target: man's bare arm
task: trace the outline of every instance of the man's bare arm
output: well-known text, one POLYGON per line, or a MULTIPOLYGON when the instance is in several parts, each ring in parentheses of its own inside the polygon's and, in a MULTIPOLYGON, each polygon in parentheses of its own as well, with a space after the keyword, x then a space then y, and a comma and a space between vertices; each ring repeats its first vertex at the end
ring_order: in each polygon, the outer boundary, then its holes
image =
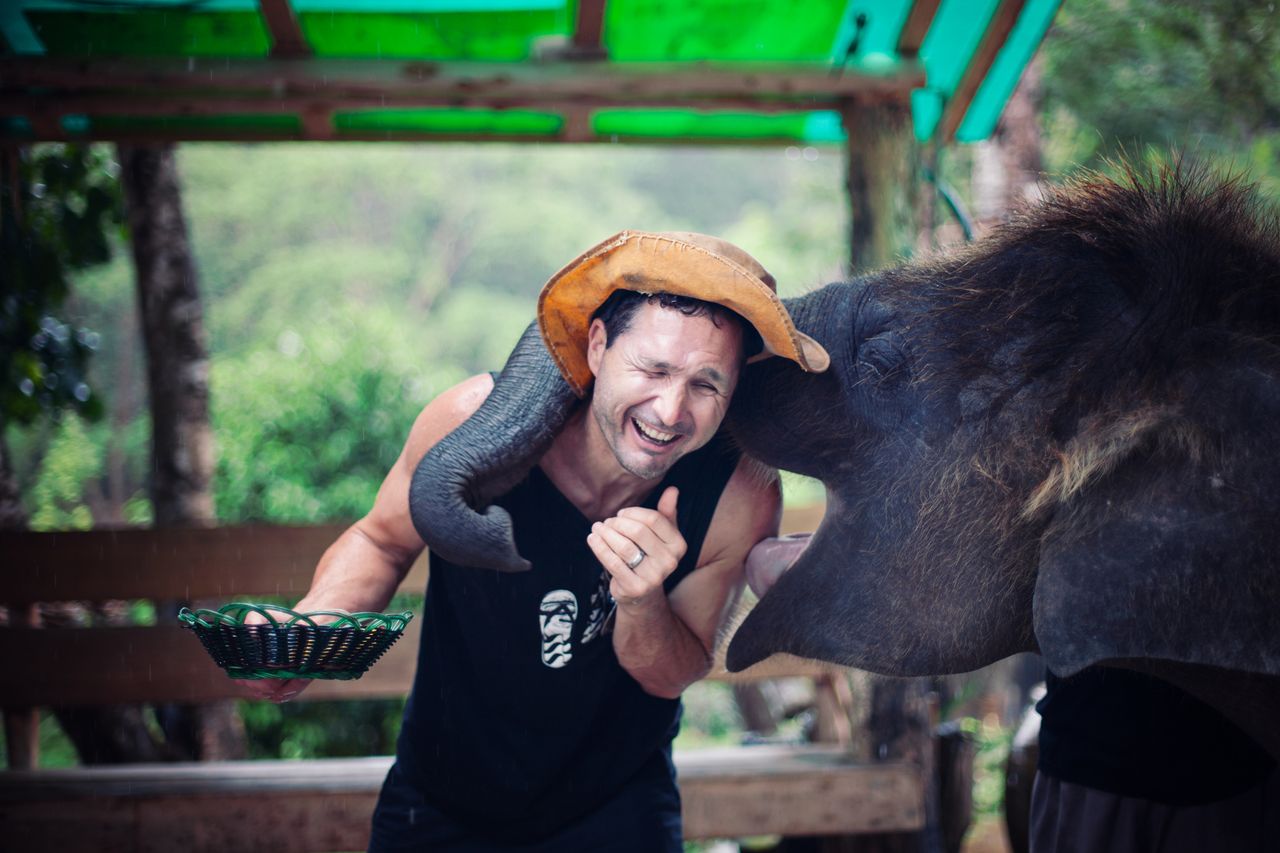
MULTIPOLYGON (((309 592, 294 606, 298 610, 382 611, 386 606, 425 545, 412 524, 408 503, 409 485, 419 462, 429 449, 474 413, 493 388, 492 378, 486 373, 465 380, 432 400, 417 417, 402 452, 382 483, 371 511, 341 534, 319 560, 309 592)), ((294 697, 305 685, 304 681, 267 680, 244 683, 256 697, 281 701, 294 697)))
POLYGON ((718 628, 742 589, 743 565, 750 548, 757 542, 777 533, 781 510, 781 495, 775 477, 762 477, 758 464, 744 459, 732 475, 717 506, 700 554, 698 567, 667 595, 652 596, 643 607, 625 607, 620 600, 613 644, 620 663, 650 694, 673 698, 709 672, 718 628))

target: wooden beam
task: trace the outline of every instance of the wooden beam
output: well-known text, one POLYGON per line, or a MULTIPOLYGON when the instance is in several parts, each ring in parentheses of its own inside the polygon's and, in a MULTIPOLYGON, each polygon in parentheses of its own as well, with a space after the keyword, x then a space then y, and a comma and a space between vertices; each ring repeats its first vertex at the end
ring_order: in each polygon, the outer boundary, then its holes
MULTIPOLYGON (((0 628, 0 705, 16 708, 160 702, 201 703, 247 696, 246 692, 215 665, 191 630, 179 625, 52 629, 0 628)), ((361 679, 346 681, 316 680, 301 697, 308 700, 387 698, 405 696, 412 685, 421 633, 421 612, 407 627, 404 635, 361 679)), ((741 673, 731 674, 720 667, 707 676, 709 680, 739 683, 784 677, 815 677, 842 671, 834 665, 778 654, 741 673)))
POLYGON ((982 82, 988 74, 999 52, 1005 44, 1025 5, 1025 0, 1001 0, 955 91, 944 108, 935 137, 944 144, 952 140, 982 82))
MULTIPOLYGON (((347 528, 342 524, 304 526, 251 525, 204 528, 145 528, 57 532, 0 531, 0 552, 6 556, 0 575, 0 603, 15 605, 63 600, 176 599, 230 598, 237 595, 301 596, 309 587, 314 568, 329 545, 347 528)), ((783 533, 815 530, 825 510, 821 504, 787 509, 782 518, 783 533)), ((405 593, 425 590, 428 560, 425 551, 417 560, 400 588, 405 593)))
POLYGON ((326 105, 312 105, 299 110, 299 117, 305 139, 323 141, 333 139, 336 133, 333 121, 333 109, 326 105))
MULTIPOLYGON (((345 112, 436 108, 562 112, 615 108, 638 109, 664 109, 679 108, 711 112, 734 111, 771 115, 833 109, 845 103, 845 99, 811 99, 802 104, 791 100, 753 100, 746 98, 691 98, 678 101, 658 99, 636 99, 618 102, 588 98, 560 101, 496 98, 485 99, 406 95, 335 98, 317 102, 314 96, 292 96, 280 98, 210 95, 193 96, 181 93, 163 93, 145 97, 111 92, 61 95, 52 103, 48 94, 0 94, 0 115, 69 114, 111 119, 145 117, 176 118, 203 116, 299 115, 306 112, 345 112)), ((859 104, 898 102, 896 98, 869 96, 857 99, 859 104)))
POLYGON ((564 122, 559 137, 560 141, 574 143, 584 143, 593 141, 595 137, 592 124, 592 110, 582 106, 573 106, 560 110, 564 122))
MULTIPOLYGON (((554 135, 453 133, 390 130, 344 131, 334 135, 334 142, 464 143, 471 144, 542 144, 572 142, 612 145, 617 144, 656 146, 741 147, 772 148, 805 144, 791 136, 740 138, 731 136, 718 137, 668 137, 658 138, 637 136, 597 137, 585 140, 567 140, 554 135)), ((302 131, 236 131, 184 128, 179 129, 116 130, 92 132, 58 138, 82 142, 120 142, 149 143, 201 141, 206 142, 267 143, 307 140, 302 131)), ((24 144, 41 139, 25 136, 11 138, 15 143, 24 144)))
POLYGON ((259 0, 260 12, 272 39, 271 56, 278 58, 300 58, 312 55, 312 51, 299 24, 298 20, 289 0, 259 0))
POLYGON ((906 22, 899 36, 897 47, 898 54, 904 58, 914 59, 918 54, 940 4, 940 0, 914 0, 906 22))
POLYGON ((41 533, 0 531, 0 552, 5 555, 0 601, 11 603, 42 601, 130 599, 143 598, 172 599, 223 598, 240 593, 300 596, 308 588, 312 571, 324 551, 344 529, 346 525, 293 526, 252 526, 110 530, 41 533))
POLYGON ((571 56, 576 59, 604 60, 608 54, 603 47, 602 40, 605 6, 606 0, 578 0, 578 5, 574 31, 571 42, 572 48, 571 56))
MULTIPOLYGON (((366 848, 373 805, 393 758, 382 756, 365 758, 143 765, 0 773, 0 821, 5 827, 5 841, 19 849, 54 849, 66 851, 154 849, 137 841, 152 839, 163 845, 179 837, 186 853, 241 849, 245 846, 279 852, 366 848)), ((737 837, 772 834, 820 835, 917 830, 923 825, 923 784, 917 767, 901 762, 858 764, 843 751, 820 746, 762 746, 675 752, 686 838, 737 837)))
MULTIPOLYGON (((202 703, 231 698, 247 698, 247 692, 218 668, 190 629, 177 625, 51 629, 0 629, 0 704, 41 707, 160 702, 202 703)), ((421 628, 421 618, 412 621, 401 639, 360 679, 349 681, 317 680, 303 696, 315 700, 401 697, 407 693, 412 683, 421 628)))
POLYGON ((37 94, 53 100, 92 92, 124 94, 143 100, 160 94, 196 97, 233 96, 270 99, 304 95, 321 104, 352 98, 407 97, 464 101, 478 104, 496 101, 527 103, 588 100, 594 103, 683 102, 703 100, 789 101, 805 107, 813 101, 881 95, 908 101, 912 89, 924 84, 924 73, 912 62, 899 72, 887 74, 847 73, 834 77, 826 64, 772 64, 644 63, 587 65, 570 62, 552 62, 527 65, 482 63, 442 63, 377 60, 276 60, 219 58, 77 59, 0 57, 0 93, 33 97, 37 94))

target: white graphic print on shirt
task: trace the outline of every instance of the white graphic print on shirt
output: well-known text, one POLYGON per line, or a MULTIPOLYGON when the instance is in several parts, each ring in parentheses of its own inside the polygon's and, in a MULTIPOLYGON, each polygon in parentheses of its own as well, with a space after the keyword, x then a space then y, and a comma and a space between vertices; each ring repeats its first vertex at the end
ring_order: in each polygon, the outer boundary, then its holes
POLYGON ((587 626, 583 634, 582 643, 585 644, 610 631, 612 627, 608 617, 612 615, 615 605, 614 601, 609 589, 611 576, 602 570, 597 588, 592 594, 587 626))
POLYGON ((571 634, 578 611, 578 605, 576 597, 570 590, 558 589, 546 593, 541 601, 539 617, 542 637, 541 656, 543 664, 551 668, 561 668, 567 665, 572 657, 571 634))

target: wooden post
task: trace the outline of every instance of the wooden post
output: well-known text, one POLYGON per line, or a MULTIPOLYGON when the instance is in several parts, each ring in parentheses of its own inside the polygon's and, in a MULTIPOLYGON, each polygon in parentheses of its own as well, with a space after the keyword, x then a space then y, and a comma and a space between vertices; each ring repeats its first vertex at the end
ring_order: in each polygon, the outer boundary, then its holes
POLYGON ((910 108, 907 103, 882 103, 863 105, 854 103, 841 111, 847 138, 846 184, 850 205, 850 272, 858 274, 889 265, 912 254, 917 232, 918 154, 912 128, 910 108))
MULTIPOLYGON (((12 707, 3 710, 8 770, 27 770, 36 768, 39 758, 39 712, 36 708, 12 707)), ((13 628, 39 627, 39 612, 36 604, 10 608, 9 612, 10 624, 13 628)))

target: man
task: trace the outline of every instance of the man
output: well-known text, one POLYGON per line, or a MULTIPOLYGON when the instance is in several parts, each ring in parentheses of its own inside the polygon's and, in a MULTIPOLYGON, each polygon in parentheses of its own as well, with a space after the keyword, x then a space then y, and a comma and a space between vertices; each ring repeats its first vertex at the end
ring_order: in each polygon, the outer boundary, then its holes
MULTIPOLYGON (((517 546, 533 570, 511 575, 454 565, 432 554, 418 670, 397 750, 374 817, 371 850, 680 851, 680 807, 670 755, 683 689, 708 673, 717 628, 741 586, 743 562, 752 544, 777 532, 781 496, 775 479, 742 458, 718 432, 747 357, 780 354, 811 370, 826 369, 826 352, 794 328, 767 272, 740 248, 705 235, 623 232, 587 251, 550 279, 538 304, 543 338, 570 385, 587 396, 528 476, 497 502, 513 517, 517 546)), ((494 384, 482 374, 447 391, 424 408, 370 511, 326 552, 298 609, 382 610, 424 544, 410 520, 407 495, 413 473, 426 452, 479 408, 494 384)), ((282 701, 296 696, 303 683, 285 682, 256 687, 257 695, 282 701)))

